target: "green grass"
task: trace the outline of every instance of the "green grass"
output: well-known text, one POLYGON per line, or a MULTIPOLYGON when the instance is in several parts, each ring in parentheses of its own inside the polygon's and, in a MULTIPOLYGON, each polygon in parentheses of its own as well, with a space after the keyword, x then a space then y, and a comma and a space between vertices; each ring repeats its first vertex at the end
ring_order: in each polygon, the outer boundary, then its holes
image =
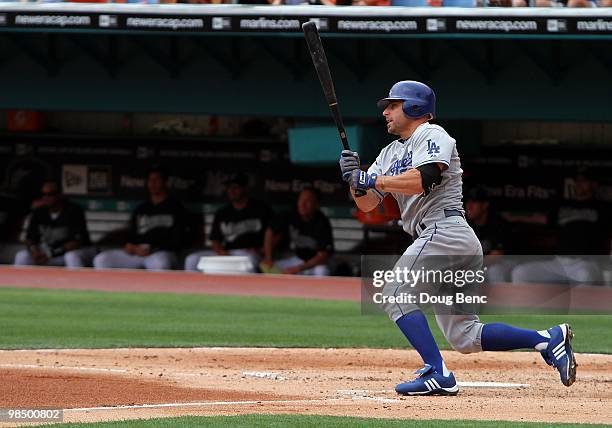
MULTIPOLYGON (((408 346, 398 329, 383 315, 361 315, 359 303, 315 300, 150 293, 112 293, 92 291, 21 289, 1 288, 0 294, 0 349, 45 348, 171 347, 216 346, 339 347, 403 348, 408 346)), ((576 332, 575 349, 580 352, 612 353, 612 316, 590 315, 556 316, 542 315, 486 316, 484 320, 510 323, 521 327, 540 329, 568 320, 576 332)), ((449 348, 438 329, 434 328, 434 333, 442 348, 449 348)))
POLYGON ((80 427, 84 428, 113 427, 121 428, 142 427, 195 427, 199 426, 214 427, 261 427, 282 428, 290 426, 306 427, 335 427, 340 428, 369 427, 376 428, 380 427, 425 428, 437 427, 462 428, 507 428, 557 427, 561 428, 578 427, 602 427, 607 425, 573 424, 553 424, 493 421, 411 420, 383 419, 344 417, 318 416, 288 415, 244 415, 242 416, 187 417, 112 422, 104 423, 74 424, 67 424, 53 425, 54 428, 73 428, 80 427))

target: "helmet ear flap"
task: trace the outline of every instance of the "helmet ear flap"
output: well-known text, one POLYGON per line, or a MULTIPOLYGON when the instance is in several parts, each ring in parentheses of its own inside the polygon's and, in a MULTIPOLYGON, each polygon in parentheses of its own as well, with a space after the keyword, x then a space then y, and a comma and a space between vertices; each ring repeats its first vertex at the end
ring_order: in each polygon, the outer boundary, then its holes
POLYGON ((421 117, 425 114, 423 111, 423 106, 413 103, 415 102, 408 101, 404 101, 402 108, 405 114, 410 117, 415 118, 421 117))

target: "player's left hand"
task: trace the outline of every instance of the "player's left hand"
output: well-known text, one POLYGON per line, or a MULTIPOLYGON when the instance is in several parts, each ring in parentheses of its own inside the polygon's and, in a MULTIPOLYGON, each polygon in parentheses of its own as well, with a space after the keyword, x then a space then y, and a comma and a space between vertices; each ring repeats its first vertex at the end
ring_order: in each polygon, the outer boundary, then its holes
POLYGON ((351 188, 357 190, 361 190, 366 191, 375 187, 377 176, 376 174, 368 174, 367 172, 360 170, 354 170, 348 178, 348 182, 351 188))
POLYGON ((348 178, 352 171, 360 169, 360 159, 358 153, 350 150, 343 150, 340 157, 339 162, 343 180, 348 182, 348 178))

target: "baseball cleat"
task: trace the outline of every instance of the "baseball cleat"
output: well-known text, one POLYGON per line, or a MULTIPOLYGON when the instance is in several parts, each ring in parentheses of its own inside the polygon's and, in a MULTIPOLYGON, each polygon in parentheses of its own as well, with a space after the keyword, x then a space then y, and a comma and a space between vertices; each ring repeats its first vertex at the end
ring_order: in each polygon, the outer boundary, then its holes
POLYGON ((561 324, 547 330, 551 337, 546 350, 540 352, 546 363, 556 368, 559 372, 561 381, 564 385, 569 387, 575 382, 576 376, 576 369, 577 365, 571 343, 574 335, 569 324, 561 324))
POLYGON ((414 372, 420 376, 412 381, 398 384, 395 389, 398 394, 405 395, 457 395, 459 389, 456 381, 452 373, 446 376, 434 370, 431 365, 427 364, 423 368, 414 372))

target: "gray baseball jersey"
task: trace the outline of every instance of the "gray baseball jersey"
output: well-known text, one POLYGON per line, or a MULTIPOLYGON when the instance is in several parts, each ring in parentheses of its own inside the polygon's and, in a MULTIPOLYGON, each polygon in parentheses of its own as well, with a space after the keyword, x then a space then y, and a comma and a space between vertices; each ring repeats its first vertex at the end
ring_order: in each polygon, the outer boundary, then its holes
MULTIPOLYGON (((462 171, 455 141, 442 127, 426 122, 418 127, 407 141, 396 140, 384 148, 369 169, 368 173, 391 176, 402 174, 411 168, 415 168, 428 163, 444 163, 449 167, 443 171, 441 184, 435 187, 428 196, 392 194, 397 201, 400 207, 404 230, 414 236, 417 226, 421 223, 428 224, 438 219, 442 209, 456 209, 463 212, 462 203, 462 171)), ((381 198, 385 196, 384 192, 375 191, 381 198)))
MULTIPOLYGON (((428 163, 443 163, 449 167, 442 172, 442 182, 427 195, 414 195, 410 196, 392 193, 400 208, 404 230, 416 238, 397 262, 394 269, 407 267, 412 270, 453 269, 461 268, 472 270, 480 268, 482 261, 482 251, 480 243, 465 219, 459 216, 445 218, 444 209, 453 209, 464 212, 462 205, 462 171, 455 141, 441 126, 425 123, 418 127, 410 138, 404 141, 396 140, 384 148, 367 172, 381 175, 394 176, 428 163), (462 255, 475 256, 456 259, 445 259, 445 255, 462 255), (421 224, 426 226, 425 230, 421 229, 421 224), (457 262, 465 263, 461 267, 457 262)), ((452 347, 461 352, 477 352, 482 350, 480 342, 482 326, 477 315, 450 315, 438 312, 440 306, 435 306, 436 321, 452 347)), ((416 304, 394 302, 381 305, 395 323, 401 316, 420 308, 416 304)), ((387 283, 382 292, 387 297, 413 293, 414 289, 408 283, 387 283)), ((373 190, 382 198, 386 193, 373 190)))

